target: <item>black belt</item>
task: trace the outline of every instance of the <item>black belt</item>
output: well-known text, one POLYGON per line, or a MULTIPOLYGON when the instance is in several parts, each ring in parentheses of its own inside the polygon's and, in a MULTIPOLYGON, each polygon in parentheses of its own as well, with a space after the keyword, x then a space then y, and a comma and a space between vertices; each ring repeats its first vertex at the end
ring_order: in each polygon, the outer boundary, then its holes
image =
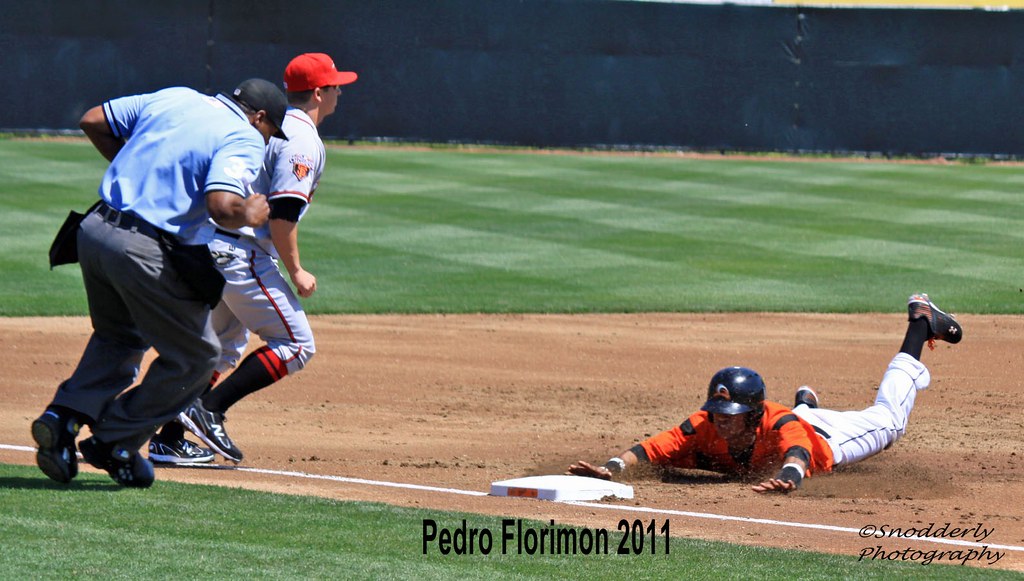
POLYGON ((139 217, 130 213, 117 210, 102 202, 95 211, 110 224, 118 228, 137 232, 154 239, 159 240, 163 239, 168 234, 139 217))
POLYGON ((236 233, 225 230, 220 228, 216 228, 217 233, 233 239, 239 240, 243 235, 236 233))
POLYGON ((826 439, 830 439, 831 438, 829 434, 825 431, 817 426, 811 426, 814 428, 815 432, 822 436, 826 439))

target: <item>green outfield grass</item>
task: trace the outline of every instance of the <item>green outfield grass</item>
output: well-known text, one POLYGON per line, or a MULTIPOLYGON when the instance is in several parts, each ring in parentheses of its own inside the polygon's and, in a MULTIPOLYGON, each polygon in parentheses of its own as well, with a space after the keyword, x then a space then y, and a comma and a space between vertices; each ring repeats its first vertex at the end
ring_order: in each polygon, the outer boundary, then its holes
MULTIPOLYGON (((410 509, 381 504, 346 502, 159 481, 149 490, 119 489, 106 475, 82 474, 67 487, 43 479, 34 467, 0 465, 0 571, 5 579, 243 579, 739 579, 743 578, 828 579, 941 579, 1020 578, 1009 573, 959 566, 858 560, 856 556, 841 556, 740 546, 672 537, 666 554, 663 537, 652 555, 649 542, 639 555, 627 546, 627 554, 618 554, 617 517, 609 516, 607 526, 590 528, 609 531, 609 554, 564 554, 560 556, 518 553, 518 540, 509 540, 503 555, 501 517, 410 509), (428 519, 453 532, 466 521, 466 531, 489 529, 493 539, 489 554, 442 554, 436 541, 429 541, 424 555, 424 521, 428 519)), ((551 528, 548 522, 525 521, 523 530, 551 528)))
MULTIPOLYGON (((319 292, 304 303, 310 313, 449 312, 819 311, 834 312, 896 311, 909 293, 925 289, 953 312, 1021 313, 1024 264, 1020 250, 1024 235, 1024 168, 978 164, 925 165, 876 162, 685 159, 669 156, 549 155, 515 151, 476 153, 445 149, 421 151, 340 147, 329 149, 328 169, 300 235, 304 263, 319 279, 319 292)), ((0 315, 83 314, 87 311, 76 266, 47 271, 45 251, 68 209, 90 206, 106 163, 86 142, 0 140, 0 315)))

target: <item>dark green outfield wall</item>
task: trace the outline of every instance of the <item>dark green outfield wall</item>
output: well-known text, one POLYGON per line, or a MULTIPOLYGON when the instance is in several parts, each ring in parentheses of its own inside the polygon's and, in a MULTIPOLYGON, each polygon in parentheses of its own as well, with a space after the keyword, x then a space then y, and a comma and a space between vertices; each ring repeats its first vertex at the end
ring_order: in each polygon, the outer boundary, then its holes
POLYGON ((899 154, 953 153, 1024 156, 1024 12, 886 9, 841 9, 575 0, 262 0, 179 0, 35 1, 1 0, 0 75, 8 84, 0 117, 0 128, 74 128, 83 110, 110 97, 181 84, 208 91, 228 89, 244 78, 260 75, 279 83, 284 64, 298 52, 325 51, 362 77, 343 94, 341 113, 325 122, 321 132, 330 137, 501 143, 544 146, 612 145, 761 150, 866 151, 899 154))

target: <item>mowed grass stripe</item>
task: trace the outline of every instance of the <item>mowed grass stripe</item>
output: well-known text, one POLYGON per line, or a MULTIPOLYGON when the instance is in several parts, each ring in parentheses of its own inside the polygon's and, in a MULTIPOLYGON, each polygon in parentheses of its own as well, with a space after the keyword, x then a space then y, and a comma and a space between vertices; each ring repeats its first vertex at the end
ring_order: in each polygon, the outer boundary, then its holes
MULTIPOLYGON (((327 172, 301 231, 304 264, 319 277, 319 293, 304 303, 309 312, 536 312, 760 310, 889 311, 894 301, 917 289, 929 290, 956 311, 1019 312, 1019 247, 1024 216, 1012 193, 1022 184, 1018 167, 704 159, 645 156, 576 155, 330 148, 327 172)), ((46 270, 46 249, 67 209, 89 206, 105 164, 87 143, 0 141, 0 176, 9 178, 2 191, 0 267, 11 275, 0 281, 0 314, 84 314, 80 277, 74 267, 46 270)))
MULTIPOLYGON (((765 184, 760 174, 764 169, 786 168, 778 173, 795 176, 804 168, 820 169, 823 164, 787 164, 776 162, 697 162, 657 159, 471 154, 443 152, 413 152, 405 167, 430 164, 439 181, 402 179, 402 197, 388 192, 376 167, 373 182, 360 192, 357 166, 349 177, 353 183, 352 204, 397 219, 434 223, 453 217, 463 227, 502 232, 512 238, 497 236, 506 254, 510 243, 529 249, 519 256, 530 256, 536 273, 549 261, 532 250, 535 238, 664 262, 662 270, 646 262, 629 275, 617 278, 634 282, 633 288, 616 288, 602 298, 660 296, 663 300, 646 305, 652 309, 675 299, 689 302, 692 296, 677 284, 659 284, 661 277, 674 278, 708 292, 707 282, 746 285, 742 292, 711 290, 719 297, 736 295, 724 308, 735 308, 744 297, 783 288, 786 298, 803 301, 820 293, 820 269, 832 270, 831 277, 850 292, 843 293, 845 304, 864 308, 859 297, 876 295, 880 276, 894 287, 921 286, 944 268, 948 285, 965 290, 976 286, 975 281, 1009 285, 1016 281, 1015 257, 999 260, 1000 255, 1012 254, 1013 240, 999 240, 992 232, 1012 232, 1015 221, 972 212, 937 210, 915 217, 916 208, 929 200, 912 182, 898 198, 910 209, 893 212, 892 201, 900 173, 873 167, 871 184, 884 190, 875 194, 883 203, 866 202, 848 183, 839 194, 791 194, 803 184, 765 184), (967 225, 975 244, 983 242, 994 257, 962 250, 949 224, 967 225), (517 169, 516 165, 540 156, 553 169, 545 172, 517 169), (636 165, 649 164, 684 168, 661 176, 645 167, 638 173, 636 165), (436 172, 444 157, 458 157, 459 172, 436 172), (752 174, 738 186, 733 178, 737 166, 752 174), (620 186, 614 170, 625 167, 629 182, 620 186), (636 292, 636 283, 659 289, 657 293, 636 292), (429 213, 430 205, 449 207, 448 213, 429 213), (921 242, 890 241, 895 233, 921 242), (944 239, 952 243, 948 252, 935 251, 944 239), (415 197, 432 199, 429 205, 406 197, 413 192, 415 197), (937 236, 936 224, 945 219, 943 236, 937 236), (648 231, 659 234, 656 240, 643 238, 648 231), (744 260, 754 249, 754 260, 744 260)), ((854 173, 864 173, 865 164, 828 164, 829 171, 853 168, 854 173)), ((912 169, 975 170, 969 167, 893 166, 912 169)), ((779 308, 778 303, 754 299, 750 306, 779 308)), ((615 301, 596 308, 631 308, 615 301)), ((561 248, 552 257, 573 256, 561 248)), ((587 277, 583 269, 576 269, 577 280, 587 277)))
MULTIPOLYGON (((596 233, 632 230, 663 234, 669 242, 678 241, 681 246, 665 245, 682 249, 687 241, 714 238, 728 232, 736 233, 728 242, 812 256, 846 257, 860 255, 871 258, 892 255, 895 264, 914 263, 919 245, 911 245, 863 235, 838 236, 848 232, 874 233, 879 237, 891 232, 896 225, 919 229, 918 236, 925 240, 936 224, 959 223, 961 236, 972 236, 992 232, 1005 232, 1008 239, 1000 240, 1000 235, 986 236, 985 254, 966 252, 951 244, 949 259, 952 263, 980 264, 992 256, 995 273, 979 273, 979 278, 1010 282, 1017 279, 1006 267, 1018 264, 1014 239, 1024 238, 1024 231, 1013 230, 1014 222, 1006 219, 999 220, 961 213, 930 211, 904 214, 921 224, 908 225, 909 220, 881 221, 855 221, 840 230, 818 220, 819 213, 802 209, 780 209, 778 203, 753 211, 746 207, 733 208, 718 217, 709 213, 665 211, 648 207, 572 198, 550 198, 526 192, 514 192, 507 190, 503 196, 481 196, 479 192, 462 192, 454 195, 430 194, 425 196, 463 205, 466 209, 459 217, 470 215, 472 208, 496 210, 492 215, 480 214, 479 222, 489 228, 500 227, 501 219, 516 214, 525 227, 516 229, 517 233, 558 239, 568 233, 585 232, 572 240, 585 242, 599 236, 586 236, 587 224, 604 227, 591 229, 596 233), (552 228, 545 219, 553 216, 565 221, 579 223, 576 229, 552 228), (1011 259, 1003 261, 997 260, 1000 255, 1011 259)), ((876 216, 885 209, 877 205, 861 204, 855 211, 843 212, 848 216, 876 216)), ((408 207, 400 203, 381 204, 381 212, 388 206, 408 207)), ((781 194, 768 194, 771 198, 782 199, 781 194)), ((929 244, 922 248, 933 249, 936 244, 929 244)), ((423 219, 438 219, 426 215, 423 219)))
MULTIPOLYGON (((696 216, 748 210, 765 218, 800 222, 804 227, 830 229, 837 223, 828 219, 831 213, 848 219, 859 218, 850 228, 889 231, 892 224, 924 227, 916 235, 932 237, 941 245, 949 230, 931 230, 935 226, 955 225, 960 230, 1018 239, 1024 235, 1019 229, 1010 228, 1021 217, 1016 205, 1003 208, 956 202, 958 210, 942 209, 944 199, 937 194, 913 192, 905 195, 892 186, 897 183, 904 189, 920 189, 912 182, 887 180, 883 189, 870 196, 863 184, 847 179, 847 192, 840 196, 830 196, 819 190, 802 194, 807 185, 796 181, 791 188, 773 190, 760 174, 740 182, 734 179, 736 171, 729 165, 715 176, 708 171, 702 173, 718 181, 699 183, 687 179, 688 170, 658 181, 649 176, 643 181, 631 176, 626 180, 615 180, 613 175, 592 175, 582 200, 578 195, 578 170, 567 180, 552 175, 539 184, 517 182, 516 187, 497 187, 491 178, 482 186, 477 180, 447 181, 435 185, 421 180, 414 181, 414 191, 425 196, 511 210, 525 208, 541 213, 563 207, 572 212, 616 210, 632 206, 654 211, 683 212, 696 216), (896 213, 885 211, 905 204, 909 211, 896 213), (1016 221, 1007 219, 1007 209, 1017 215, 1016 221), (665 194, 658 199, 652 192, 665 194), (880 197, 884 204, 871 201, 880 197)), ((786 163, 761 162, 749 168, 751 172, 767 172, 786 163)), ((836 168, 858 168, 864 164, 847 163, 830 165, 836 168)), ((608 168, 603 162, 591 171, 595 174, 608 168)), ((677 160, 659 160, 652 161, 680 165, 677 160)), ((800 165, 815 168, 824 164, 806 163, 800 165)), ((744 162, 703 162, 737 164, 744 162)), ((399 186, 400 192, 412 191, 399 186)))
MULTIPOLYGON (((695 240, 711 239, 723 232, 738 233, 728 241, 741 253, 743 245, 791 254, 849 259, 862 256, 867 264, 916 268, 933 247, 860 236, 836 236, 834 232, 823 232, 829 224, 818 221, 818 216, 803 209, 814 196, 789 196, 775 191, 761 196, 750 196, 745 192, 732 192, 741 204, 723 210, 727 215, 748 216, 747 220, 713 217, 705 211, 703 215, 658 210, 647 207, 573 198, 554 197, 527 191, 493 188, 483 192, 476 186, 432 188, 420 184, 421 196, 468 206, 459 215, 460 219, 472 213, 471 208, 493 208, 501 213, 482 215, 478 222, 490 229, 498 226, 510 215, 523 215, 521 220, 506 220, 511 224, 526 223, 528 214, 536 215, 532 225, 514 229, 518 234, 555 239, 563 238, 566 232, 590 232, 598 234, 574 236, 574 242, 585 244, 624 228, 663 233, 666 243, 661 248, 686 252, 695 240), (581 221, 606 228, 565 228, 545 222, 551 215, 573 223, 581 221), (791 226, 776 226, 787 221, 796 222, 791 226), (759 206, 753 212, 749 207, 750 203, 759 206), (763 224, 781 214, 776 221, 763 224)), ((950 270, 952 274, 1011 284, 1017 280, 1016 259, 994 261, 988 270, 979 271, 974 265, 987 263, 986 257, 953 249, 947 254, 945 263, 931 266, 945 268, 950 264, 968 264, 970 268, 950 270)), ((880 236, 893 230, 893 223, 876 220, 869 224, 857 222, 847 229, 876 232, 880 236)), ((401 215, 413 204, 396 201, 393 196, 385 196, 386 201, 379 204, 376 210, 401 215)), ((848 206, 857 206, 857 211, 844 213, 875 216, 884 215, 884 207, 842 200, 848 206)), ((940 216, 933 214, 920 220, 927 223, 918 234, 925 238, 940 216)), ((954 222, 960 218, 992 221, 974 215, 945 213, 945 219, 954 222)), ((642 256, 659 259, 649 248, 639 248, 642 256)), ((707 199, 707 191, 699 191, 692 198, 707 199)), ((619 251, 635 254, 632 247, 620 246, 619 251)), ((1009 252, 1013 245, 1005 243, 997 247, 1009 252)), ((423 220, 438 220, 436 215, 424 216, 423 220)), ((534 255, 530 248, 524 255, 534 255)), ((914 215, 908 212, 896 216, 914 215)), ((667 260, 679 260, 676 255, 667 260)))

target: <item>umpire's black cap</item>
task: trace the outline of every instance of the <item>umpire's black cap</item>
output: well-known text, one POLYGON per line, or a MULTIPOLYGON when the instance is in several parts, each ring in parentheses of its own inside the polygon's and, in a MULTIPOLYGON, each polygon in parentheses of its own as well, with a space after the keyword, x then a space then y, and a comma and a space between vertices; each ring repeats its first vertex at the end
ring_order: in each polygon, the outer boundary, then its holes
POLYGON ((287 141, 288 138, 281 128, 284 121, 288 106, 286 97, 280 88, 268 81, 260 78, 254 78, 244 81, 235 88, 231 95, 233 100, 255 111, 265 110, 269 121, 278 129, 274 136, 287 141))

